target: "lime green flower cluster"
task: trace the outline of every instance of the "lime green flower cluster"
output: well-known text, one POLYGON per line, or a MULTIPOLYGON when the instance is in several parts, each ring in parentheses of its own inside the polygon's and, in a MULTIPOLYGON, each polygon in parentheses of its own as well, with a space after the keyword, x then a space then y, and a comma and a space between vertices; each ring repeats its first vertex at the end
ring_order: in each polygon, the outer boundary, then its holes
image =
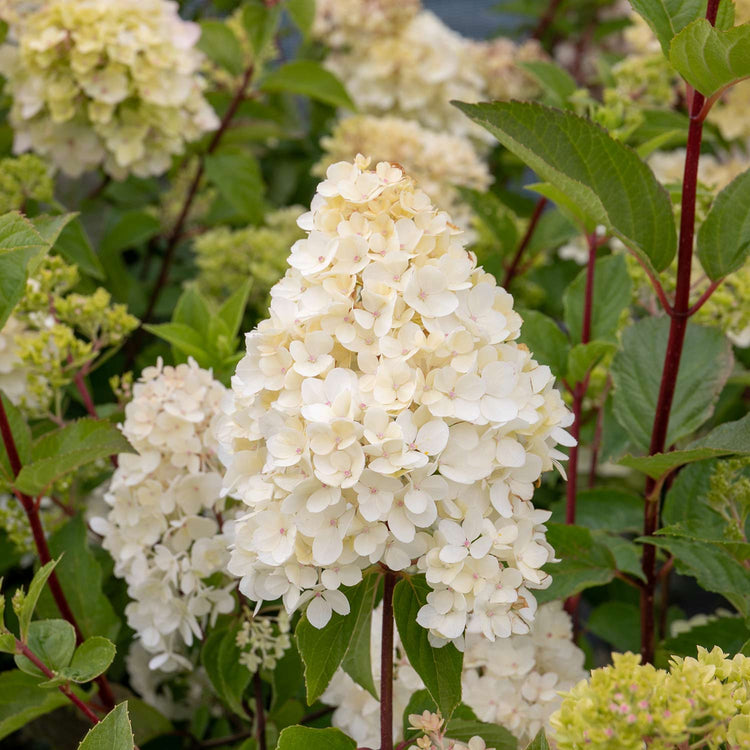
POLYGON ((17 209, 22 209, 28 200, 32 200, 49 203, 53 198, 53 181, 48 168, 43 161, 33 154, 24 154, 16 158, 11 157, 0 159, 0 214, 17 209))
POLYGON ((746 531, 747 522, 750 515, 750 458, 740 457, 719 461, 710 479, 710 489, 707 495, 707 503, 715 511, 720 514, 726 523, 724 531, 727 542, 747 542, 746 531))
POLYGON ((250 276, 253 280, 248 307, 262 318, 267 310, 269 290, 283 275, 286 269, 289 249, 293 243, 305 236, 295 222, 304 209, 292 206, 269 213, 265 218, 265 225, 233 230, 223 226, 213 229, 196 238, 194 245, 199 272, 197 283, 199 290, 220 304, 250 276))
POLYGON ((680 747, 735 750, 746 749, 750 731, 750 658, 740 655, 730 658, 716 646, 711 652, 699 647, 697 658, 671 657, 669 671, 641 664, 640 656, 629 653, 613 655, 614 665, 592 671, 591 681, 582 681, 565 696, 561 707, 552 717, 553 737, 558 750, 671 750, 680 747))
POLYGON ((124 305, 112 304, 110 294, 101 287, 88 296, 71 291, 78 281, 77 267, 67 264, 61 257, 51 256, 44 260, 27 284, 26 294, 0 334, 4 344, 0 348, 0 388, 5 380, 14 387, 8 390, 8 398, 31 414, 46 414, 54 397, 58 403, 60 391, 71 382, 77 371, 90 368, 104 348, 118 345, 137 325, 138 320, 128 313, 124 305))
POLYGON ((7 91, 14 98, 9 120, 15 132, 14 149, 18 152, 32 150, 51 159, 57 167, 74 177, 101 164, 112 177, 122 179, 131 173, 142 177, 161 174, 169 168, 173 154, 183 153, 185 143, 193 141, 218 126, 218 118, 202 94, 206 84, 198 72, 203 59, 195 47, 201 31, 197 25, 180 20, 176 3, 165 0, 51 0, 10 28, 12 42, 3 47, 1 71, 7 78, 7 91))

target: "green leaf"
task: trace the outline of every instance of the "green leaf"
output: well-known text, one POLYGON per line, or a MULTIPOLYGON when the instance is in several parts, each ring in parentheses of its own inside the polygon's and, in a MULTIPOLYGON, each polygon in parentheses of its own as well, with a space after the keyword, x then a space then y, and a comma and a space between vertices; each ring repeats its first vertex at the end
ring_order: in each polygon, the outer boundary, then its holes
POLYGON ((529 745, 526 748, 526 750, 550 750, 550 746, 547 740, 544 729, 539 731, 539 732, 529 745))
POLYGON ((15 481, 16 489, 33 496, 40 495, 59 479, 94 461, 124 452, 135 452, 116 426, 108 422, 89 418, 84 418, 44 435, 34 444, 32 452, 32 461, 22 468, 15 481))
POLYGON ((232 339, 238 334, 242 322, 250 291, 254 280, 250 277, 243 282, 221 306, 218 313, 219 316, 226 326, 232 339))
POLYGON ((735 654, 740 652, 744 644, 750 636, 750 630, 741 617, 723 617, 698 625, 665 640, 660 648, 670 655, 695 657, 698 645, 708 649, 718 646, 727 654, 735 654))
MULTIPOLYGON (((361 601, 355 613, 354 608, 348 617, 356 617, 355 624, 346 653, 341 663, 342 669, 358 684, 366 690, 377 700, 379 699, 378 691, 374 683, 371 659, 371 625, 372 615, 375 608, 380 580, 380 576, 376 574, 370 574, 365 576, 361 586, 363 587, 361 601)), ((359 598, 355 601, 359 603, 359 598)))
POLYGON ((102 239, 101 246, 102 255, 112 255, 126 249, 139 246, 146 242, 161 231, 161 225, 158 219, 143 210, 133 210, 122 213, 107 229, 102 239))
POLYGON ((750 571, 721 546, 682 538, 658 536, 639 539, 666 550, 674 556, 677 572, 694 577, 702 588, 723 595, 745 618, 750 617, 750 571))
POLYGON ((569 106, 569 98, 577 91, 578 86, 574 78, 559 65, 541 60, 527 61, 518 63, 519 67, 529 72, 543 87, 546 97, 546 103, 556 107, 565 108, 569 106))
POLYGON ((171 722, 155 708, 144 701, 137 698, 129 697, 128 702, 128 708, 135 741, 137 745, 141 746, 158 737, 174 733, 174 728, 171 722))
POLYGON ((173 345, 177 350, 188 356, 194 357, 200 366, 205 367, 210 365, 212 359, 211 355, 205 348, 207 342, 201 334, 189 326, 181 323, 165 323, 161 324, 147 324, 143 326, 145 330, 173 345))
MULTIPOLYGON (((611 368, 614 385, 614 412, 618 421, 627 432, 635 445, 644 450, 648 449, 658 397, 670 323, 667 318, 650 318, 639 321, 626 329, 622 337, 622 347, 614 357, 611 368)), ((666 445, 671 445, 695 431, 711 416, 717 398, 732 369, 733 360, 731 346, 719 329, 688 324, 669 422, 666 445)))
MULTIPOLYGON (((304 664, 307 703, 311 705, 325 690, 336 671, 346 656, 356 629, 363 627, 364 620, 371 613, 378 582, 378 574, 367 575, 357 586, 341 588, 350 603, 350 613, 346 615, 332 614, 331 618, 324 628, 319 629, 310 624, 305 614, 300 620, 295 631, 295 635, 300 655, 304 664)), ((357 669, 362 670, 361 662, 357 669)))
POLYGON ((206 639, 201 654, 201 661, 218 695, 233 712, 245 718, 246 712, 242 704, 242 698, 252 676, 248 669, 239 660, 240 652, 236 642, 236 636, 240 626, 234 625, 228 628, 218 629, 211 632, 206 639))
MULTIPOLYGON (((590 340, 611 340, 615 337, 623 310, 629 305, 632 297, 632 281, 627 268, 624 254, 604 256, 596 260, 594 268, 590 340)), ((567 289, 563 299, 565 314, 565 319, 572 341, 577 342, 581 341, 585 300, 586 278, 587 272, 584 268, 567 289)))
MULTIPOLYGON (((27 644, 32 653, 54 672, 58 671, 67 666, 70 662, 75 649, 76 637, 74 627, 68 622, 61 619, 52 619, 48 620, 37 620, 30 623, 27 644)), ((41 670, 37 667, 26 657, 17 653, 14 658, 16 665, 23 671, 40 677, 44 676, 41 670)))
POLYGON ((315 0, 287 0, 285 7, 292 20, 305 38, 308 37, 315 17, 315 0))
POLYGON ((518 743, 517 738, 506 729, 495 724, 491 724, 474 719, 466 719, 454 717, 446 725, 445 734, 447 738, 466 743, 474 736, 480 736, 485 742, 487 747, 497 750, 516 750, 518 743))
POLYGON ((4 326, 11 313, 25 292, 27 278, 48 251, 49 245, 29 221, 18 212, 14 211, 0 216, 0 330, 4 326))
POLYGON ((428 631, 417 623, 417 615, 422 606, 426 605, 426 596, 431 591, 422 574, 401 579, 396 585, 393 598, 393 606, 396 623, 403 646, 410 663, 421 678, 444 718, 449 719, 461 700, 461 676, 463 656, 451 642, 441 648, 434 648, 429 642, 428 631))
POLYGON ((605 341, 592 341, 586 344, 578 344, 571 349, 568 356, 567 371, 566 381, 572 386, 577 383, 582 382, 591 369, 597 365, 603 358, 616 350, 616 344, 605 341))
POLYGON ((215 64, 235 75, 240 75, 244 69, 244 57, 241 45, 235 34, 226 23, 213 19, 205 19, 200 21, 201 33, 197 46, 215 64))
POLYGON ((31 619, 42 591, 49 577, 59 561, 59 559, 55 560, 51 560, 37 570, 29 586, 23 601, 23 604, 18 615, 20 639, 25 642, 28 635, 31 619))
POLYGON ((604 532, 594 532, 594 537, 599 541, 606 545, 612 553, 615 559, 616 568, 621 572, 630 574, 634 578, 646 580, 642 570, 641 557, 641 550, 638 545, 626 538, 616 533, 604 532))
MULTIPOLYGON (((6 413, 15 445, 21 464, 28 462, 31 457, 31 446, 32 442, 31 431, 25 419, 21 413, 0 390, 0 397, 6 413)), ((4 441, 0 440, 0 477, 11 483, 13 478, 13 472, 5 446, 4 441)))
POLYGON ((567 369, 569 350, 569 344, 566 336, 553 319, 537 311, 524 310, 521 314, 523 319, 519 341, 528 346, 537 362, 544 365, 548 365, 554 374, 559 377, 564 377, 567 369))
POLYGON ((725 30, 715 29, 704 17, 694 21, 680 32, 672 41, 670 51, 670 62, 689 84, 709 99, 719 95, 725 88, 750 75, 750 24, 745 24, 725 30))
POLYGON ((713 280, 717 280, 741 268, 750 254, 750 169, 737 177, 718 194, 698 232, 697 239, 697 251, 700 262, 707 275, 713 280))
POLYGON ((612 649, 621 652, 630 651, 637 653, 640 649, 640 608, 634 604, 616 601, 602 603, 592 611, 586 623, 587 630, 611 645, 612 649))
POLYGON ((109 639, 99 636, 94 636, 85 640, 76 650, 69 665, 60 671, 61 676, 78 683, 84 683, 93 680, 108 669, 115 657, 116 647, 109 639))
POLYGON ((644 18, 659 40, 665 55, 669 58, 670 44, 673 38, 685 27, 694 20, 705 14, 706 0, 631 0, 632 7, 644 18))
POLYGON ((42 214, 30 219, 31 222, 44 241, 52 248, 56 248, 61 233, 65 228, 78 215, 75 213, 66 213, 56 215, 42 214))
POLYGON ((674 531, 681 529, 687 533, 693 530, 697 532, 695 536, 713 537, 719 540, 724 540, 726 523, 722 517, 711 508, 707 501, 711 485, 711 477, 719 462, 713 461, 706 461, 688 466, 676 476, 666 495, 662 512, 662 521, 666 529, 670 528, 674 531))
POLYGON ((211 315, 211 307, 209 301, 193 286, 188 286, 179 297, 175 306, 172 317, 172 323, 182 324, 205 336, 208 332, 208 326, 211 315))
MULTIPOLYGON (((53 533, 48 543, 53 555, 64 555, 57 566, 58 579, 84 638, 100 635, 115 641, 120 628, 120 621, 109 598, 102 592, 102 570, 87 544, 87 529, 83 517, 78 515, 53 533)), ((53 616, 59 612, 49 592, 45 591, 40 602, 40 610, 53 616)))
POLYGON ((354 111, 356 109, 340 80, 319 63, 308 60, 296 60, 285 64, 268 75, 264 80, 261 87, 266 92, 282 92, 303 95, 332 106, 354 111))
POLYGON ((355 742, 338 729, 334 728, 317 729, 310 727, 297 725, 284 728, 278 739, 277 750, 355 750, 356 746, 355 742))
POLYGON ((75 264, 80 271, 96 279, 101 280, 105 279, 105 271, 91 244, 80 219, 76 218, 64 227, 55 244, 55 250, 68 261, 75 264))
POLYGON ((282 657, 277 663, 272 675, 273 695, 271 707, 272 712, 279 708, 290 699, 294 698, 298 693, 304 682, 303 673, 303 665, 298 651, 293 641, 282 657))
POLYGON ((551 566, 552 583, 549 588, 536 592, 536 598, 541 603, 555 599, 571 596, 587 588, 607 584, 614 578, 616 567, 614 555, 604 542, 594 537, 589 529, 578 526, 548 523, 547 540, 555 550, 556 557, 561 558, 561 562, 551 566))
POLYGON ((266 48, 273 40, 278 27, 280 16, 280 6, 276 4, 267 4, 261 0, 249 0, 242 9, 242 19, 244 27, 256 60, 261 58, 266 48))
POLYGON ((207 179, 215 185, 222 197, 237 213, 245 221, 256 224, 262 220, 264 211, 263 198, 265 189, 259 165, 254 156, 246 150, 228 148, 205 157, 205 171, 207 179))
MULTIPOLYGON (((593 530, 604 530, 618 533, 639 532, 643 525, 643 498, 633 493, 613 488, 603 488, 591 490, 584 490, 577 493, 576 506, 576 514, 577 524, 593 530)), ((555 523, 564 523, 565 513, 565 500, 552 504, 553 515, 551 521, 555 523)))
POLYGON ((88 732, 79 746, 78 750, 133 750, 134 740, 127 707, 127 702, 123 702, 115 707, 111 712, 88 732))
POLYGON ((59 690, 48 690, 39 686, 40 678, 18 671, 14 670, 0 672, 0 739, 5 738, 31 721, 56 709, 68 703, 68 699, 59 690))
POLYGON ((576 115, 528 102, 495 102, 490 104, 474 104, 456 103, 469 117, 487 129, 505 146, 535 171, 540 178, 552 184, 572 199, 592 221, 602 225, 658 270, 668 268, 676 249, 676 233, 670 199, 649 168, 632 150, 610 137, 602 128, 576 115))

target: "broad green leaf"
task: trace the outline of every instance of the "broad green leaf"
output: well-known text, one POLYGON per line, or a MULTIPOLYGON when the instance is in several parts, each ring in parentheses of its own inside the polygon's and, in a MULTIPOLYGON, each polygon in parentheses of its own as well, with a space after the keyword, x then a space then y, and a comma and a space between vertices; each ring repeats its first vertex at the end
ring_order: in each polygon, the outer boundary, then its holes
POLYGON ((746 618, 750 617, 750 571, 721 546, 680 538, 660 536, 640 539, 669 552, 674 556, 677 573, 694 577, 702 588, 722 595, 746 618))
POLYGON ((607 584, 614 578, 616 563, 614 556, 606 544, 592 535, 591 530, 579 526, 558 524, 548 524, 547 539, 555 550, 556 556, 562 561, 549 566, 552 582, 551 587, 534 593, 540 603, 573 595, 587 588, 607 584))
POLYGON ((244 57, 241 45, 235 34, 225 22, 213 19, 205 19, 200 21, 201 33, 197 46, 215 64, 235 75, 240 75, 244 69, 244 57))
MULTIPOLYGON (((648 449, 658 397, 669 329, 669 320, 665 318, 649 318, 640 321, 626 329, 622 337, 622 347, 614 357, 611 368, 614 385, 614 413, 619 422, 628 433, 634 444, 644 450, 648 449)), ((731 371, 733 362, 731 346, 719 329, 688 324, 669 422, 666 445, 671 445, 697 430, 712 414, 716 400, 731 371)))
POLYGON ((174 728, 171 722, 155 708, 144 701, 130 696, 128 700, 128 709, 135 741, 137 745, 141 746, 154 739, 174 732, 174 728))
POLYGON ((662 511, 662 521, 665 527, 675 530, 682 529, 687 533, 693 530, 698 531, 705 537, 724 538, 726 521, 708 505, 707 499, 711 484, 711 477, 717 465, 717 461, 705 461, 688 466, 676 476, 666 495, 662 511))
POLYGON ((29 722, 54 710, 68 703, 68 699, 59 690, 49 690, 39 686, 40 678, 16 670, 0 672, 0 739, 5 738, 29 722))
POLYGON ((592 221, 602 225, 659 270, 668 267, 676 251, 676 233, 670 199, 649 168, 631 149, 610 137, 602 128, 576 115, 529 102, 496 102, 489 104, 457 104, 470 118, 487 129, 505 146, 535 171, 540 178, 552 184, 576 203, 592 221))
POLYGON ((117 454, 134 451, 117 427, 111 423, 90 418, 84 418, 43 436, 34 445, 32 451, 32 461, 22 468, 15 481, 16 489, 33 496, 40 495, 59 479, 94 461, 117 454))
POLYGON ((172 317, 172 323, 182 324, 205 336, 208 332, 208 326, 211 315, 211 306, 209 302, 193 285, 187 287, 179 297, 174 309, 172 317))
POLYGON ((59 559, 55 560, 51 560, 37 570, 29 586, 23 601, 23 604, 18 615, 20 639, 25 642, 28 635, 31 619, 43 589, 49 577, 59 561, 59 559))
POLYGON ((642 472, 653 478, 657 479, 678 466, 727 455, 750 453, 750 414, 741 419, 720 425, 703 438, 693 442, 685 449, 672 452, 641 457, 625 456, 619 463, 642 472))
POLYGON ((721 93, 725 88, 742 79, 750 76, 750 24, 745 24, 725 30, 716 29, 704 17, 694 21, 680 32, 672 41, 670 51, 670 62, 689 84, 709 99, 721 93))
POLYGON ((0 633, 0 653, 4 653, 13 654, 16 652, 16 640, 15 636, 11 633, 0 633))
POLYGON ((168 342, 178 350, 188 356, 195 358, 199 365, 204 367, 209 366, 212 359, 211 354, 205 348, 208 343, 198 331, 182 323, 164 323, 162 324, 147 324, 143 326, 148 332, 168 342))
POLYGON ((631 0, 632 6, 644 19, 655 33, 662 47, 664 53, 668 58, 672 39, 685 27, 694 20, 705 15, 706 0, 631 0))
POLYGON ((545 735, 545 732, 542 728, 536 736, 526 748, 525 750, 550 750, 550 746, 545 735))
POLYGON ((363 619, 371 612, 377 585, 377 576, 367 576, 357 586, 341 588, 350 603, 350 611, 348 615, 340 615, 333 613, 328 623, 321 629, 315 628, 307 619, 306 615, 301 618, 295 630, 295 635, 300 655, 304 664, 307 703, 311 705, 324 691, 346 655, 357 627, 362 627, 363 619))
POLYGON ((266 48, 273 40, 278 27, 281 9, 279 4, 268 4, 261 0, 248 0, 242 10, 242 21, 256 61, 261 59, 266 48))
POLYGON ((111 664, 115 656, 116 647, 109 639, 99 636, 94 636, 85 640, 75 651, 69 665, 60 671, 61 675, 70 680, 79 683, 89 682, 105 672, 111 664))
MULTIPOLYGON (((604 256, 596 260, 594 268, 590 340, 612 340, 616 333, 623 310, 629 305, 632 295, 632 281, 627 269, 625 258, 623 254, 604 256)), ((585 300, 586 276, 587 270, 583 269, 568 288, 564 296, 565 321, 573 342, 577 343, 581 341, 585 300)))
POLYGON ((126 701, 118 705, 97 724, 90 729, 79 746, 78 750, 133 750, 134 740, 126 701))
POLYGON ((698 232, 697 239, 697 251, 700 262, 707 275, 713 280, 717 280, 741 268, 750 254, 750 169, 737 177, 718 194, 698 232))
MULTIPOLYGON (((21 413, 0 390, 0 396, 11 430, 12 435, 21 464, 28 462, 31 457, 31 446, 32 442, 31 431, 25 419, 21 413)), ((4 441, 0 440, 0 477, 10 483, 13 478, 13 472, 5 446, 4 441)))
MULTIPOLYGON (((83 517, 78 515, 53 533, 48 542, 53 555, 63 555, 56 569, 58 579, 84 638, 99 635, 115 641, 120 627, 120 621, 109 598, 102 591, 102 569, 88 546, 86 525, 83 517)), ((49 592, 45 590, 41 598, 39 610, 48 616, 56 616, 59 612, 49 592)))
POLYGON ((133 210, 122 213, 107 229, 102 239, 101 248, 102 255, 112 255, 126 249, 139 246, 147 241, 161 231, 161 225, 158 219, 143 210, 133 210))
POLYGON ((589 371, 595 366, 604 358, 616 350, 616 345, 610 342, 594 340, 586 344, 578 344, 571 349, 568 355, 567 372, 566 379, 571 386, 583 381, 589 371))
POLYGON ((702 646, 708 649, 718 646, 726 653, 732 655, 740 652, 744 643, 750 638, 750 630, 742 618, 729 616, 719 618, 691 628, 665 640, 661 647, 667 654, 681 656, 696 656, 697 646, 702 646))
POLYGON ((378 692, 373 679, 373 666, 371 662, 371 622, 376 601, 381 577, 377 574, 369 574, 363 579, 361 603, 356 612, 352 611, 348 617, 356 617, 355 626, 350 639, 347 651, 341 663, 342 669, 358 684, 369 692, 375 699, 379 699, 378 692))
POLYGON ((201 661, 218 695, 227 705, 234 712, 240 716, 246 717, 246 712, 242 704, 243 695, 249 684, 252 676, 249 670, 240 661, 240 651, 236 643, 236 635, 239 629, 237 625, 226 628, 213 630, 205 640, 201 654, 201 661))
POLYGON ((430 644, 427 630, 417 623, 417 613, 426 603, 427 595, 431 590, 423 575, 402 578, 396 585, 393 598, 394 615, 403 647, 411 665, 421 678, 444 718, 449 719, 461 700, 461 676, 463 656, 451 642, 441 648, 435 648, 430 644))
MULTIPOLYGON (((75 630, 69 622, 61 619, 31 621, 29 629, 27 645, 33 654, 50 669, 55 672, 65 667, 69 664, 75 649, 76 639, 75 630)), ((17 667, 23 671, 40 677, 44 676, 41 670, 37 667, 24 655, 16 654, 14 658, 17 667)))
POLYGON ((34 227, 43 239, 50 247, 57 249, 57 243, 66 226, 77 216, 76 212, 56 215, 42 214, 30 219, 34 227))
POLYGON ((541 60, 527 61, 518 63, 520 67, 530 73, 543 87, 547 104, 565 109, 570 106, 569 99, 578 89, 578 85, 573 77, 559 65, 541 60))
POLYGON ((334 728, 317 729, 310 727, 295 725, 282 730, 275 750, 355 750, 356 746, 355 741, 345 735, 341 730, 334 728))
POLYGON ((599 605, 591 613, 586 622, 587 630, 611 645, 613 650, 621 652, 630 651, 637 653, 640 649, 640 608, 634 604, 617 601, 611 601, 599 605))
POLYGON ((537 311, 525 310, 521 312, 523 320, 519 341, 527 345, 533 354, 535 360, 541 364, 549 366, 555 376, 564 377, 568 367, 569 344, 566 336, 553 319, 537 311))
POLYGON ((452 717, 446 725, 445 734, 447 738, 466 743, 474 736, 480 736, 485 742, 487 747, 497 750, 516 750, 518 742, 515 736, 506 729, 496 724, 492 724, 473 719, 467 719, 452 717))
POLYGON ((320 63, 309 60, 296 60, 285 64, 272 72, 263 80, 261 88, 268 92, 282 92, 303 95, 330 105, 354 111, 355 107, 344 87, 337 77, 323 67, 320 63))
POLYGON ((255 157, 246 150, 238 148, 226 148, 205 158, 205 171, 207 179, 216 186, 222 197, 243 220, 256 224, 262 220, 264 208, 263 199, 265 189, 259 165, 255 157))
POLYGON ((533 191, 543 196, 556 205, 558 210, 563 214, 570 223, 578 228, 579 233, 589 234, 595 231, 596 223, 573 197, 568 194, 565 190, 550 182, 540 182, 526 185, 526 189, 533 191))
POLYGON ((0 329, 2 329, 11 313, 25 292, 27 278, 49 249, 49 245, 29 221, 18 212, 14 211, 0 216, 0 329))
MULTIPOLYGON (((576 506, 576 514, 577 524, 593 530, 604 530, 618 533, 639 532, 643 525, 643 498, 633 493, 613 488, 602 488, 591 490, 584 490, 577 493, 576 506)), ((553 515, 550 521, 563 524, 565 516, 565 500, 552 504, 553 515)))
POLYGON ((98 280, 103 280, 105 276, 105 271, 90 242, 82 223, 79 218, 75 218, 63 228, 55 244, 55 250, 68 261, 75 264, 80 271, 98 280))
POLYGON ((252 287, 253 281, 252 276, 244 281, 230 297, 223 303, 218 312, 218 314, 226 326, 232 339, 237 336, 241 326, 250 291, 252 287))
POLYGON ((630 575, 635 578, 646 580, 642 570, 641 555, 641 549, 638 545, 626 538, 616 533, 598 531, 593 534, 595 539, 608 547, 615 559, 616 566, 619 571, 630 575))
POLYGON ((287 0, 285 7, 291 18, 304 37, 308 36, 315 17, 315 0, 287 0))

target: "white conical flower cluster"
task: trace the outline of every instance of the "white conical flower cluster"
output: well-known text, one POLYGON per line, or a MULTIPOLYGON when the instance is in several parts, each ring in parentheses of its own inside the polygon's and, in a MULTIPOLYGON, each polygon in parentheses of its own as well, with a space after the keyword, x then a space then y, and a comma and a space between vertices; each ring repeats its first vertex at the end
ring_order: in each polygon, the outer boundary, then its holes
POLYGON ((19 16, 10 33, 13 43, 3 46, 0 69, 7 80, 7 92, 14 98, 9 118, 14 131, 14 150, 19 153, 30 149, 47 158, 72 177, 101 165, 111 175, 120 180, 130 173, 143 177, 160 174, 169 168, 173 154, 182 153, 186 142, 194 141, 218 126, 218 119, 203 95, 205 84, 198 72, 203 58, 195 46, 200 34, 200 26, 180 19, 177 3, 164 0, 51 0, 31 14, 19 16))
POLYGON ((194 639, 201 639, 203 626, 235 608, 231 582, 224 576, 218 584, 207 579, 226 570, 228 541, 222 533, 224 500, 220 499, 222 475, 212 430, 225 388, 192 360, 176 367, 164 366, 160 359, 156 366, 145 369, 133 390, 133 400, 127 405, 122 432, 138 453, 119 455, 119 464, 104 499, 111 508, 106 518, 91 518, 91 528, 103 536, 103 545, 115 559, 115 574, 126 580, 131 601, 125 609, 129 624, 137 633, 145 649, 152 654, 151 669, 171 670, 193 666, 182 654, 194 639))
POLYGON ((461 638, 467 626, 492 638, 527 631, 536 606, 529 589, 547 587, 551 578, 540 568, 555 555, 545 540, 546 511, 535 510, 531 502, 535 482, 563 456, 554 446, 572 441, 563 428, 571 422, 548 367, 536 364, 527 348, 514 342, 522 325, 511 298, 464 248, 460 232, 400 168, 382 161, 373 172, 360 156, 355 162, 332 164, 300 226, 310 234, 292 247, 287 274, 272 290, 271 316, 247 336, 247 353, 237 367, 220 437, 227 470, 224 491, 248 504, 248 513, 237 520, 229 571, 241 577, 241 591, 254 601, 282 598, 289 612, 309 600, 307 619, 322 628, 333 612, 347 613, 349 604, 338 586, 358 583, 362 569, 379 562, 400 571, 418 562, 433 589, 418 618, 439 639, 461 638))

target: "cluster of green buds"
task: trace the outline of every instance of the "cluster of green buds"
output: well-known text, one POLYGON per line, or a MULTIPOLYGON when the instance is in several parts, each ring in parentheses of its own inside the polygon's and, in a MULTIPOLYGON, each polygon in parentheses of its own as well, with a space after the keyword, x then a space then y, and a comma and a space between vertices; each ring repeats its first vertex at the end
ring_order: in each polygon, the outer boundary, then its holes
POLYGON ((197 282, 199 290, 219 304, 223 303, 250 275, 253 281, 248 304, 249 311, 262 319, 268 306, 270 289, 286 272, 289 247, 305 235, 295 222, 304 209, 294 206, 278 210, 267 215, 263 226, 250 226, 236 231, 223 226, 208 231, 196 238, 194 245, 199 272, 197 282))
POLYGON ((236 644, 241 651, 239 660, 252 674, 261 669, 272 671, 291 644, 289 616, 282 607, 276 616, 261 614, 256 616, 246 605, 243 609, 243 620, 236 636, 236 644))
POLYGON ((745 531, 750 513, 750 458, 746 457, 724 459, 718 462, 711 476, 709 491, 706 496, 707 504, 724 519, 726 525, 724 531, 727 541, 745 543, 747 540, 745 531))
POLYGON ((11 157, 0 159, 0 213, 5 213, 13 210, 25 208, 29 201, 35 201, 49 203, 53 200, 53 180, 48 167, 40 158, 32 154, 24 154, 16 158, 11 157))
POLYGON ((671 750, 680 747, 737 750, 748 747, 750 736, 750 658, 740 655, 730 658, 717 646, 711 652, 699 647, 697 658, 672 657, 668 670, 641 664, 640 656, 630 653, 613 655, 613 665, 593 670, 590 681, 583 681, 565 695, 561 707, 551 718, 556 746, 559 750, 577 750, 584 747, 596 750, 671 750))

